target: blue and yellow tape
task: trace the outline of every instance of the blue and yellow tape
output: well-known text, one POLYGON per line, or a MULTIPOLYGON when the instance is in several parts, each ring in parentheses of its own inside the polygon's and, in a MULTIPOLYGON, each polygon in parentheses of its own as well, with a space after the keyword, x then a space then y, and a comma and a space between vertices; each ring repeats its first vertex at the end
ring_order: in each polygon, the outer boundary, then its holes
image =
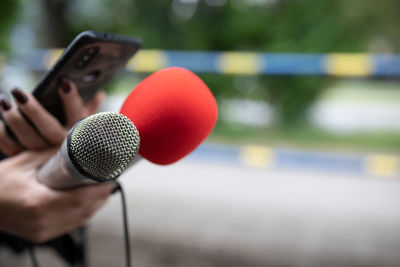
POLYGON ((187 68, 195 72, 207 73, 241 74, 252 75, 256 74, 275 75, 325 75, 354 77, 400 75, 400 55, 380 55, 352 53, 316 54, 258 53, 242 52, 193 52, 150 50, 142 50, 132 61, 130 70, 138 72, 143 72, 154 71, 164 67, 173 66, 179 66, 187 68), (149 63, 152 67, 148 68, 149 63))
MULTIPOLYGON (((187 68, 198 73, 217 73, 230 74, 253 75, 257 74, 266 75, 325 75, 349 77, 384 76, 396 76, 400 75, 400 55, 394 54, 374 54, 352 53, 310 54, 280 53, 231 52, 185 51, 177 51, 149 50, 143 49, 128 63, 127 70, 134 72, 152 72, 170 66, 179 66, 187 68)), ((37 50, 29 61, 28 67, 37 70, 45 70, 49 68, 62 53, 62 49, 53 49, 51 50, 37 50)), ((0 62, 0 66, 6 64, 4 60, 0 62)))
POLYGON ((229 146, 206 143, 202 145, 191 154, 187 159, 218 164, 229 164, 254 168, 269 169, 273 168, 282 169, 317 171, 333 173, 369 177, 395 179, 400 178, 400 156, 396 155, 373 154, 359 155, 336 153, 275 148, 264 146, 249 145, 245 146, 229 146))

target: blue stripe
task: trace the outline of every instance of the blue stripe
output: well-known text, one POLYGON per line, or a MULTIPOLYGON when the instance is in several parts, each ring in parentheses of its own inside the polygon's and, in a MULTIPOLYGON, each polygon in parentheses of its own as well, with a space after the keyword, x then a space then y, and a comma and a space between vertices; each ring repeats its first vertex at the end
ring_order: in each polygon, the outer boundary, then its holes
POLYGON ((211 73, 217 73, 221 71, 217 69, 217 61, 221 53, 217 52, 186 52, 170 51, 166 51, 166 55, 169 66, 176 66, 183 67, 189 69, 194 72, 211 73))
POLYGON ((374 55, 373 58, 374 65, 373 75, 381 75, 385 76, 394 75, 400 75, 400 55, 374 55))
MULTIPOLYGON (((284 53, 253 53, 261 60, 260 69, 254 73, 273 75, 328 75, 325 64, 327 59, 331 58, 331 54, 306 54, 284 53)), ((163 51, 167 61, 167 66, 178 66, 186 68, 199 73, 222 73, 219 62, 221 57, 226 52, 190 51, 163 51)), ((372 73, 369 75, 382 76, 400 76, 400 54, 369 54, 372 58, 372 73)), ((50 50, 37 50, 29 56, 23 56, 22 61, 26 63, 30 69, 44 71, 48 68, 44 64, 44 59, 50 50)), ((148 71, 157 71, 155 69, 148 71)))
POLYGON ((29 57, 26 57, 26 59, 28 59, 29 64, 32 70, 39 71, 43 70, 47 68, 47 66, 45 66, 44 61, 45 57, 48 56, 49 52, 49 50, 41 49, 37 50, 29 57))
POLYGON ((359 174, 363 174, 363 158, 358 156, 346 155, 336 155, 328 153, 316 152, 297 151, 281 149, 277 149, 276 158, 276 167, 295 169, 319 170, 326 171, 343 172, 359 174))
POLYGON ((206 144, 202 144, 193 152, 189 155, 188 159, 199 161, 208 162, 222 163, 233 164, 241 164, 240 157, 239 155, 241 150, 237 147, 232 146, 216 145, 206 144))
MULTIPOLYGON (((319 152, 298 150, 282 149, 273 149, 274 157, 272 168, 283 169, 318 171, 353 174, 353 175, 368 176, 364 169, 364 165, 365 155, 334 154, 326 152, 319 152)), ((206 143, 201 145, 192 153, 186 158, 189 160, 193 160, 199 162, 207 162, 219 164, 224 164, 245 165, 240 156, 241 147, 206 143)))
POLYGON ((260 55, 266 63, 264 68, 260 73, 269 74, 311 74, 320 75, 325 74, 324 65, 325 60, 326 56, 318 54, 270 54, 262 54, 260 55))

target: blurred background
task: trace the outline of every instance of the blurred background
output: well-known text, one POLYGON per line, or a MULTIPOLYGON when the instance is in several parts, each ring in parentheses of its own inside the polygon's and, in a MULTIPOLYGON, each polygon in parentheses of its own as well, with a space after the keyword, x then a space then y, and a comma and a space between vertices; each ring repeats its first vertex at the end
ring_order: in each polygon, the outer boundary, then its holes
MULTIPOLYGON (((112 81, 107 87, 108 98, 102 109, 117 111, 126 96, 138 82, 156 70, 169 66, 183 66, 193 71, 203 79, 216 97, 219 107, 219 119, 213 132, 203 145, 179 163, 166 167, 140 162, 120 178, 128 194, 133 260, 139 266, 400 266, 400 125, 400 34, 398 30, 400 2, 395 0, 368 1, 362 0, 172 0, 156 1, 134 0, 2 0, 0 4, 0 90, 6 94, 14 85, 30 91, 54 60, 76 35, 87 29, 140 37, 144 46, 128 65, 127 70, 112 81)), ((120 205, 118 197, 113 197, 103 210, 93 218, 90 229, 89 253, 92 266, 123 266, 124 258, 120 205)), ((64 266, 51 251, 41 250, 38 256, 45 266, 64 266)), ((21 266, 29 261, 26 257, 8 255, 9 266, 21 266)))

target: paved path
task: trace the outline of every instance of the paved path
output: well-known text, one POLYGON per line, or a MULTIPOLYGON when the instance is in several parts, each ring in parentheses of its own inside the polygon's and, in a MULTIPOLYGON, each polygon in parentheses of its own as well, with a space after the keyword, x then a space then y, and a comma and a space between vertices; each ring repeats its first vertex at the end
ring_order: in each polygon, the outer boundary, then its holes
MULTIPOLYGON (((400 182, 393 180, 367 179, 355 176, 339 177, 329 174, 247 168, 228 165, 198 164, 192 161, 184 161, 168 167, 160 167, 142 161, 121 177, 128 195, 131 229, 134 242, 134 254, 139 266, 269 266, 356 266, 400 266, 400 182)), ((118 266, 123 264, 123 257, 119 198, 115 195, 104 209, 93 219, 91 237, 92 262, 97 266, 118 266)))

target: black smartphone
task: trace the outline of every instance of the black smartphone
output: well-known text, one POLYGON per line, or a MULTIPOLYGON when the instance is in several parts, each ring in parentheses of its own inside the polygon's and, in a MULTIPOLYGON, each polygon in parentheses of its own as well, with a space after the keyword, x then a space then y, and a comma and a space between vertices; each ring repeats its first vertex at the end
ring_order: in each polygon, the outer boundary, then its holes
POLYGON ((58 90, 60 83, 60 79, 66 78, 74 82, 77 86, 80 94, 85 102, 89 101, 92 97, 112 79, 116 73, 124 69, 127 63, 130 59, 139 49, 141 45, 141 41, 137 38, 108 33, 89 31, 85 31, 80 34, 70 43, 61 56, 52 67, 44 76, 33 90, 33 94, 44 107, 58 119, 61 123, 65 124, 65 117, 63 113, 62 103, 58 94, 58 90))

